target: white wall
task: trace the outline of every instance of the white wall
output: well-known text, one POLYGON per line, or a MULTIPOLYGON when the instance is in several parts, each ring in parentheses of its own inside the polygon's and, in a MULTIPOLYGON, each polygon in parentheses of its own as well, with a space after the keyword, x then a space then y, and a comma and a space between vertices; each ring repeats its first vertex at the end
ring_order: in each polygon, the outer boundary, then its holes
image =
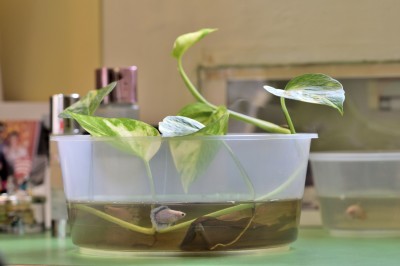
POLYGON ((197 65, 246 64, 281 64, 335 62, 383 61, 400 59, 400 37, 398 33, 400 1, 394 0, 366 0, 362 1, 350 0, 325 1, 321 0, 287 0, 283 1, 265 0, 200 0, 196 1, 178 0, 103 0, 103 64, 107 66, 116 66, 137 65, 139 69, 139 98, 141 109, 141 118, 150 123, 156 123, 166 115, 176 113, 180 107, 192 101, 192 97, 186 91, 176 71, 176 63, 170 55, 173 42, 178 35, 205 27, 217 27, 219 31, 209 36, 187 54, 185 61, 185 67, 194 80, 197 65))

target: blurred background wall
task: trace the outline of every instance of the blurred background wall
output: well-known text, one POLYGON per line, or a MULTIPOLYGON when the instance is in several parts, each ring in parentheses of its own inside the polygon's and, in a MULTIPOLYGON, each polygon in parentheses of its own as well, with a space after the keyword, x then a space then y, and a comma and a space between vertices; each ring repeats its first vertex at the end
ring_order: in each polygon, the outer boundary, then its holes
POLYGON ((48 101, 51 94, 62 93, 84 92, 93 87, 93 69, 101 64, 100 12, 101 4, 98 0, 81 1, 77 0, 59 0, 55 1, 49 0, 0 0, 0 62, 3 80, 3 98, 7 101, 48 101))
POLYGON ((337 62, 391 61, 400 59, 400 36, 398 32, 400 2, 396 0, 332 1, 308 0, 299 1, 293 0, 280 1, 268 0, 202 0, 196 1, 174 0, 85 0, 33 0, 29 1, 15 0, 0 0, 0 60, 3 84, 3 97, 5 101, 47 101, 50 94, 75 92, 83 94, 94 87, 94 68, 102 66, 120 66, 137 65, 139 69, 139 102, 141 109, 141 119, 150 123, 156 123, 167 114, 175 114, 181 106, 194 100, 186 91, 176 71, 176 62, 170 55, 173 42, 178 35, 205 27, 216 27, 219 31, 207 37, 186 55, 184 63, 191 78, 196 79, 196 70, 199 64, 209 66, 225 64, 237 65, 264 64, 299 64, 337 62))

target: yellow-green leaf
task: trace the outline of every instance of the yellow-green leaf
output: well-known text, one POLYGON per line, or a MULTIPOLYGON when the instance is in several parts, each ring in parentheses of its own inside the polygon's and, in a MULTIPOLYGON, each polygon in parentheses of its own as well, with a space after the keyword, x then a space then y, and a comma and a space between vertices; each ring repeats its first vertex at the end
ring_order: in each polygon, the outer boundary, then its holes
POLYGON ((217 30, 216 29, 212 29, 206 28, 198 31, 184 34, 178 37, 175 42, 174 45, 172 53, 173 56, 178 59, 181 58, 186 51, 190 47, 210 33, 211 33, 217 30))
POLYGON ((105 87, 98 90, 92 90, 88 92, 89 93, 77 102, 65 109, 59 116, 61 118, 71 118, 71 117, 69 113, 74 113, 86 115, 93 115, 96 110, 99 106, 104 97, 110 93, 115 87, 117 83, 118 82, 113 82, 111 83, 105 87))

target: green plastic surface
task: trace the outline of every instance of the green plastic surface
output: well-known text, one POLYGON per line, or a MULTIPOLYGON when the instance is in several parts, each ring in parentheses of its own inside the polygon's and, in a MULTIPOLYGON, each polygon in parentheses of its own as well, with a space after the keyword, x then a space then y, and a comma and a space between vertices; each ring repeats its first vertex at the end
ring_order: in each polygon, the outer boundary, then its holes
POLYGON ((69 239, 59 239, 51 238, 49 234, 24 236, 6 235, 0 235, 0 250, 9 265, 138 265, 274 265, 278 266, 282 265, 317 265, 321 266, 338 265, 367 266, 400 265, 400 238, 341 238, 329 236, 327 232, 319 228, 300 228, 299 239, 293 243, 288 251, 272 252, 261 252, 250 254, 236 254, 212 256, 159 256, 115 257, 99 257, 82 255, 69 239))

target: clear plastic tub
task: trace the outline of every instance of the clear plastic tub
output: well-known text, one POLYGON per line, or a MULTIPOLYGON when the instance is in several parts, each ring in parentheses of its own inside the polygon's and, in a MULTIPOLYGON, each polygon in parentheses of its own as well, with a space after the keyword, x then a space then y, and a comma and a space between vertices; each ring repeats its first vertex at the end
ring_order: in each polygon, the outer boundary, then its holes
POLYGON ((339 236, 358 236, 377 237, 400 236, 400 152, 378 152, 366 153, 311 153, 310 159, 316 190, 320 200, 322 222, 332 235, 339 236))
POLYGON ((237 135, 168 138, 154 137, 111 138, 96 138, 88 136, 59 136, 51 138, 58 143, 65 193, 67 198, 72 240, 78 246, 86 250, 94 249, 112 251, 198 252, 211 251, 252 250, 286 246, 296 239, 311 138, 316 138, 317 134, 297 134, 291 135, 269 134, 237 135))

